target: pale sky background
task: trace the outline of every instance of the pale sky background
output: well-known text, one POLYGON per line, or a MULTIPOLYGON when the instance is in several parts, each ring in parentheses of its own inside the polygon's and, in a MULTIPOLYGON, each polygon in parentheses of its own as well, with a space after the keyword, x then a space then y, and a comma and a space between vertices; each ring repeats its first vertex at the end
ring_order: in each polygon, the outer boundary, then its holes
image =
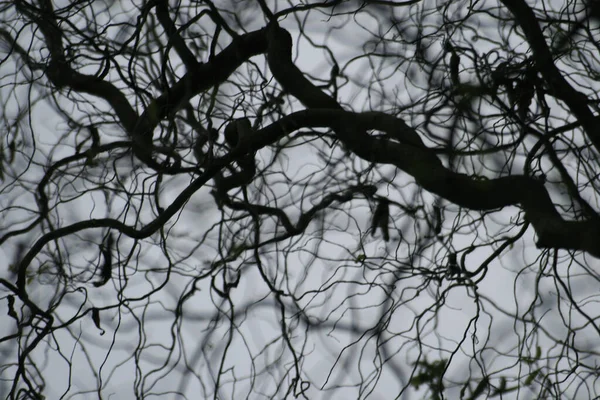
MULTIPOLYGON (((533 357, 537 346, 557 358, 562 350, 548 336, 559 342, 566 335, 563 318, 573 326, 583 325, 581 317, 556 296, 555 283, 541 272, 552 270, 552 260, 538 257, 532 228, 497 260, 491 263, 486 278, 477 284, 478 299, 468 287, 452 288, 440 310, 435 310, 436 297, 453 282, 444 281, 436 294, 433 284, 424 287, 422 277, 410 277, 410 269, 426 266, 426 259, 408 260, 408 243, 413 243, 418 229, 398 219, 390 243, 369 235, 371 212, 367 200, 359 199, 344 204, 334 203, 335 209, 313 220, 305 236, 291 238, 285 257, 270 246, 261 251, 263 265, 271 278, 280 282, 285 271, 291 289, 304 294, 297 303, 313 317, 327 317, 328 323, 306 335, 305 325, 288 319, 293 344, 306 355, 301 366, 314 385, 307 393, 310 399, 394 398, 407 383, 419 350, 431 361, 454 356, 445 378, 450 381, 462 381, 471 371, 476 378, 478 368, 469 356, 485 346, 487 350, 478 356, 485 361, 488 372, 506 369, 499 375, 527 377, 528 371, 518 370, 517 353, 533 357), (393 314, 380 343, 372 330, 385 312, 393 314), (515 321, 512 312, 538 322, 541 334, 533 335, 532 325, 515 321), (395 355, 377 376, 383 350, 375 348, 385 341, 386 356, 395 355), (419 333, 414 325, 415 317, 429 309, 436 311, 420 320, 419 333), (350 329, 368 332, 359 341, 350 329), (364 385, 360 395, 354 385, 362 377, 364 385), (420 350, 413 339, 419 334, 423 345, 420 350), (368 265, 355 261, 363 253, 368 265), (324 294, 315 290, 332 285, 324 294), (315 260, 311 252, 317 252, 323 260, 315 260), (535 304, 535 314, 525 311, 535 304)), ((102 381, 102 399, 131 399, 133 385, 158 393, 154 398, 182 399, 175 391, 184 392, 189 399, 212 394, 212 387, 202 387, 196 373, 206 382, 217 373, 230 327, 225 315, 209 336, 207 328, 218 303, 225 311, 230 308, 210 288, 210 278, 198 282, 192 299, 185 304, 180 324, 173 326, 173 312, 182 293, 191 289, 194 277, 206 272, 216 256, 217 232, 215 225, 221 217, 208 188, 202 188, 166 226, 178 268, 158 294, 149 301, 139 299, 113 313, 102 311, 102 336, 89 315, 73 324, 70 330, 56 330, 49 345, 40 345, 32 355, 47 378, 47 399, 59 398, 67 389, 69 371, 72 389, 64 398, 87 399, 99 398, 94 389, 102 381), (134 356, 139 359, 140 372, 135 372, 134 356), (140 319, 144 320, 143 335, 138 331, 140 319)), ((250 252, 230 263, 245 274, 231 296, 238 315, 221 385, 220 398, 246 398, 260 398, 258 392, 271 393, 286 369, 292 369, 290 352, 285 352, 285 361, 272 365, 281 354, 280 327, 279 307, 262 280, 250 252), (248 376, 260 374, 254 383, 248 376)), ((372 108, 392 113, 420 96, 418 74, 408 65, 371 65, 363 58, 342 71, 353 83, 341 88, 338 99, 360 111, 372 108), (371 83, 373 70, 391 77, 369 94, 363 86, 371 83), (405 77, 411 72, 417 74, 412 85, 405 77)), ((270 167, 270 171, 283 170, 297 182, 310 182, 316 189, 310 196, 295 188, 282 201, 290 218, 296 222, 300 206, 305 211, 325 193, 335 190, 329 179, 349 177, 349 165, 326 166, 327 146, 318 144, 287 150, 285 160, 270 167)), ((327 43, 340 65, 369 49, 369 30, 385 30, 381 21, 365 13, 329 19, 324 14, 311 13, 304 30, 317 44, 327 43), (340 26, 326 37, 330 26, 340 26)), ((64 135, 66 125, 49 106, 39 103, 32 110, 32 130, 26 133, 36 138, 37 146, 31 166, 20 161, 15 165, 24 180, 39 181, 44 165, 73 153, 72 138, 64 135), (64 143, 51 151, 57 141, 64 143)), ((128 298, 144 296, 166 281, 166 262, 160 248, 147 241, 134 252, 139 270, 129 276, 124 292, 128 298)), ((120 215, 128 203, 123 196, 106 206, 102 191, 70 200, 59 208, 62 227, 79 220, 120 215)), ((294 35, 295 64, 303 71, 327 80, 332 66, 327 54, 298 36, 298 22, 291 16, 279 22, 294 35)), ((74 290, 65 297, 57 313, 63 322, 87 309, 115 304, 117 291, 112 282, 100 288, 85 284, 86 292, 74 290)), ((517 208, 511 207, 486 219, 486 225, 474 233, 463 229, 452 238, 454 249, 464 249, 479 239, 517 234, 517 208)), ((409 176, 389 166, 378 167, 378 193, 400 203, 409 202, 416 188, 409 176), (398 186, 385 185, 386 178, 398 186)), ((557 267, 570 276, 571 290, 581 301, 580 306, 594 311, 598 284, 568 259, 557 267)), ((35 208, 34 196, 23 189, 0 186, 0 205, 4 211, 9 204, 35 208)), ((98 239, 84 231, 73 244, 72 262, 84 265, 94 261, 97 247, 85 247, 86 239, 98 239)), ((8 103, 5 119, 28 107, 26 86, 11 92, 4 86, 0 94, 8 103)), ((161 193, 161 204, 168 205, 190 181, 188 175, 165 179, 161 193)), ((126 158, 113 165, 124 187, 139 188, 149 184, 131 173, 126 158)), ((32 282, 28 288, 32 300, 43 305, 55 295, 51 286, 32 282)), ((470 217, 452 204, 444 211, 444 233, 470 217)), ((597 350, 597 333, 587 325, 575 336, 579 347, 597 350)), ((19 224, 25 211, 14 208, 0 217, 0 231, 19 224)), ((472 252, 465 267, 474 271, 490 254, 489 250, 472 252)), ((124 133, 113 126, 101 129, 103 143, 125 139, 124 133)), ((11 262, 18 241, 8 240, 0 250, 4 266, 11 262)), ((0 83, 5 86, 16 67, 13 60, 0 65, 0 83)), ((0 338, 14 331, 14 321, 3 312, 0 316, 0 338)), ((600 261, 584 254, 574 259, 594 271, 600 267, 600 261)), ((439 263, 447 251, 438 246, 423 254, 439 263)), ((0 353, 14 360, 14 341, 0 343, 0 353)), ((248 31, 264 27, 264 19, 246 20, 241 16, 248 31)), ((525 387, 502 398, 535 398, 525 387)), ((259 168, 264 167, 272 152, 266 148, 257 155, 259 168)), ((74 176, 72 185, 65 185, 64 197, 83 188, 74 176)), ((421 399, 425 392, 408 390, 401 399, 421 399)), ((252 58, 264 73, 269 73, 264 55, 252 58)), ((477 34, 493 34, 482 17, 477 34)), ((121 237, 118 247, 126 254, 132 241, 121 237)), ((477 50, 482 54, 489 50, 489 42, 479 39, 477 50)), ((426 211, 431 213, 436 197, 426 194, 426 211)), ((456 2, 456 18, 466 11, 466 2, 456 2)), ((589 377, 590 392, 600 392, 598 381, 589 377)), ((460 387, 446 391, 447 398, 458 398, 460 387)), ((407 117, 405 121, 416 128, 424 121, 407 117)), ((14 375, 14 368, 0 370, 3 379, 14 375)), ((153 218, 146 207, 140 214, 146 223, 153 218)), ((287 190, 285 185, 271 184, 274 192, 287 190)), ((289 319, 293 309, 292 301, 285 299, 289 319)), ((112 4, 112 8, 127 8, 126 1, 112 4)), ((0 395, 10 387, 10 382, 0 385, 0 395)), ((230 40, 227 34, 221 34, 223 47, 230 40)), ((0 303, 6 304, 5 293, 0 288, 0 303)), ((442 52, 443 39, 432 50, 442 52)), ((134 210, 128 210, 128 220, 133 223, 134 210)), ((0 274, 6 278, 9 270, 2 266, 0 274)), ((480 9, 493 2, 488 1, 476 4, 480 9)), ((238 244, 252 239, 239 236, 238 244)), ((396 8, 398 15, 410 9, 396 8)), ((344 154, 338 145, 334 154, 344 154)), ((351 159, 358 170, 359 160, 351 159)), ((597 357, 587 363, 598 364, 597 357)))

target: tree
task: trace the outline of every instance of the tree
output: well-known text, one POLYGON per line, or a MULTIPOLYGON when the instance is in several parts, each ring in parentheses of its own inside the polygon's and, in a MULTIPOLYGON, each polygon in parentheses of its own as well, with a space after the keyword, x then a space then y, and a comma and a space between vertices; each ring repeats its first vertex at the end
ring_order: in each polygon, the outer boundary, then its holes
POLYGON ((598 9, 596 2, 456 1, 205 1, 19 1, 3 2, 0 20, 2 121, 0 161, 0 243, 6 261, 1 275, 0 392, 7 398, 361 398, 592 398, 599 395, 598 296, 600 246, 598 9))

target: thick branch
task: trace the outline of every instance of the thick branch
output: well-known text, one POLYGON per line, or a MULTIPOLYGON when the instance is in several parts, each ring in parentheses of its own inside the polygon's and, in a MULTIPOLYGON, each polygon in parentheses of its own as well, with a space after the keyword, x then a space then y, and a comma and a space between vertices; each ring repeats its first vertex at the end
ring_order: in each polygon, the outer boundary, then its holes
POLYGON ((82 74, 74 70, 65 57, 65 52, 63 44, 63 33, 56 22, 50 1, 43 1, 41 9, 35 9, 23 2, 16 2, 17 9, 23 14, 28 17, 38 25, 45 38, 50 55, 50 59, 47 70, 47 76, 51 83, 58 88, 67 87, 75 91, 86 93, 102 98, 112 107, 121 123, 128 132, 132 132, 138 120, 137 114, 126 98, 124 94, 113 85, 95 76, 82 74))
POLYGON ((188 47, 179 32, 169 14, 168 4, 168 0, 160 0, 156 6, 156 13, 157 17, 174 48, 181 59, 186 66, 188 70, 195 68, 197 66, 198 62, 192 51, 188 47))
POLYGON ((302 127, 322 128, 327 127, 334 129, 351 150, 365 160, 382 164, 391 164, 413 176, 422 187, 447 199, 458 205, 475 210, 491 210, 520 204, 539 236, 538 246, 585 251, 600 258, 600 226, 594 221, 564 221, 557 212, 541 182, 525 176, 512 176, 489 180, 478 180, 464 174, 456 173, 445 168, 436 156, 423 145, 406 144, 393 141, 383 137, 371 137, 365 132, 370 129, 382 130, 394 137, 401 137, 407 127, 395 117, 379 112, 356 113, 348 112, 338 109, 308 109, 291 114, 272 124, 257 131, 245 142, 246 146, 236 148, 225 157, 215 160, 211 167, 189 185, 161 215, 140 230, 113 219, 97 219, 79 222, 47 233, 34 244, 19 264, 17 284, 20 295, 27 299, 25 288, 27 267, 48 242, 83 230, 110 227, 130 237, 139 239, 151 236, 182 208, 192 195, 203 186, 219 171, 234 160, 257 151, 302 127))
MULTIPOLYGON (((105 100, 114 111, 119 121, 133 141, 136 156, 151 166, 157 166, 151 159, 153 132, 160 120, 177 112, 194 96, 226 80, 237 68, 251 57, 265 52, 267 47, 266 30, 264 29, 236 37, 231 44, 207 63, 192 63, 191 53, 187 52, 181 37, 173 39, 177 51, 187 59, 186 65, 192 69, 163 94, 150 103, 140 117, 121 91, 112 84, 96 76, 83 74, 74 70, 66 58, 63 43, 63 33, 57 23, 51 4, 48 0, 44 0, 39 9, 22 2, 17 2, 17 9, 37 24, 44 36, 50 55, 47 71, 47 77, 56 88, 68 88, 74 91, 91 94, 105 100)), ((175 29, 161 2, 157 11, 166 30, 175 29)))
POLYGON ((162 119, 177 112, 194 96, 205 91, 210 88, 225 81, 237 68, 253 56, 264 53, 267 49, 266 30, 262 29, 238 37, 221 52, 206 63, 200 63, 193 69, 186 74, 164 94, 158 97, 142 116, 156 113, 152 118, 162 119))
POLYGON ((581 123, 585 131, 599 153, 600 151, 600 134, 596 120, 593 114, 588 107, 586 96, 575 89, 569 84, 554 63, 553 57, 544 37, 534 13, 528 5, 522 0, 502 0, 502 3, 511 11, 524 33, 533 53, 536 65, 550 88, 552 93, 566 104, 574 115, 581 123))
MULTIPOLYGON (((360 157, 371 162, 392 164, 414 177, 423 188, 465 208, 480 210, 488 210, 520 205, 538 235, 538 246, 543 247, 585 251, 600 258, 600 225, 596 220, 582 221, 565 221, 556 210, 544 185, 535 179, 520 175, 488 180, 477 179, 468 175, 456 173, 444 167, 435 154, 423 145, 416 132, 394 117, 381 113, 354 114, 339 111, 341 107, 336 101, 314 86, 298 69, 291 60, 291 37, 288 32, 272 25, 269 30, 268 63, 275 77, 283 87, 313 111, 305 111, 310 126, 331 126, 339 138, 348 148, 360 157), (392 137, 406 138, 399 143, 384 138, 374 138, 367 134, 368 129, 384 130, 392 137)), ((284 121, 287 127, 303 126, 303 121, 284 121)))

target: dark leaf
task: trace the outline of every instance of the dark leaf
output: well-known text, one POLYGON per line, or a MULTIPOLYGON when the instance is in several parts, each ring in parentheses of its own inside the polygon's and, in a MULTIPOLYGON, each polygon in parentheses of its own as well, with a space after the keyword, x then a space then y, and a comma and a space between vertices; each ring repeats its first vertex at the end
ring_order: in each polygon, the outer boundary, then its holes
POLYGON ((385 198, 380 198, 372 219, 371 230, 371 235, 374 236, 378 227, 382 232, 385 241, 389 241, 389 226, 388 228, 389 220, 389 200, 385 198))
POLYGON ((92 314, 91 312, 92 319, 96 327, 100 330, 101 330, 101 335, 104 335, 105 331, 101 327, 100 317, 100 313, 99 309, 95 308, 92 308, 92 314))
POLYGON ((15 299, 13 295, 9 295, 7 296, 8 304, 8 315, 13 318, 17 320, 18 320, 18 316, 14 309, 15 299))

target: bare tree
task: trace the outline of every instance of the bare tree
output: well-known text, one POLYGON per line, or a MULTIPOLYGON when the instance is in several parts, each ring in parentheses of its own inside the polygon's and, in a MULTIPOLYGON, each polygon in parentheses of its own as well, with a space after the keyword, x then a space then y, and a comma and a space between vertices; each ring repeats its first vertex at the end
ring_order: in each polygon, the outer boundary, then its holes
POLYGON ((0 395, 10 399, 73 398, 428 398, 594 398, 600 395, 599 296, 600 221, 599 6, 593 1, 340 1, 81 1, 17 0, 0 3, 0 94, 3 106, 0 151, 0 243, 4 259, 0 282, 0 395))

